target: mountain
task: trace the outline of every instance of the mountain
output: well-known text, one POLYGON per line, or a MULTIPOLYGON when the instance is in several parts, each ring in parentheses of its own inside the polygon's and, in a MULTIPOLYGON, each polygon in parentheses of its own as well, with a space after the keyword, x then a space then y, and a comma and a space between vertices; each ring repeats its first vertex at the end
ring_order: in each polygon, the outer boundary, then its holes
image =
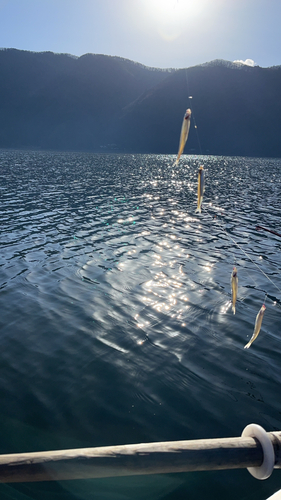
POLYGON ((123 141, 123 147, 131 147, 133 151, 138 149, 144 151, 147 147, 149 151, 168 153, 177 151, 182 118, 185 110, 191 103, 197 129, 191 128, 185 152, 224 155, 281 157, 281 98, 280 94, 281 84, 281 68, 270 68, 250 67, 214 61, 208 64, 176 71, 127 108, 120 120, 118 142, 123 141), (138 117, 138 127, 141 133, 136 134, 135 118, 138 117), (192 100, 186 98, 191 94, 192 100), (122 134, 126 129, 127 135, 122 134))
POLYGON ((197 129, 195 129, 193 120, 185 152, 200 154, 281 157, 281 144, 279 140, 281 132, 281 101, 280 97, 281 79, 281 67, 266 68, 252 67, 218 60, 190 68, 165 70, 147 67, 123 58, 92 54, 87 54, 78 58, 67 54, 39 53, 9 49, 0 50, 0 148, 25 148, 90 151, 112 151, 152 153, 177 153, 182 118, 186 109, 191 105, 197 129))
MULTIPOLYGON (((77 58, 65 54, 39 53, 8 49, 0 51, 0 147, 32 147, 41 148, 90 150, 99 149, 103 145, 112 121, 121 115, 123 108, 151 87, 155 86, 168 75, 168 71, 154 70, 121 58, 90 54, 77 58)), ((108 137, 109 142, 113 141, 108 137)))

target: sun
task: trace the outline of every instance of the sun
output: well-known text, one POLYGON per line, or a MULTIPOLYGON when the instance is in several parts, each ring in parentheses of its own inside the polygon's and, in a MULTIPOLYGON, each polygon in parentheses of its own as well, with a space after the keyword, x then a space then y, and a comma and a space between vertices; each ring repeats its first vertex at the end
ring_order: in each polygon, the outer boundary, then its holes
POLYGON ((173 22, 182 20, 186 20, 197 15, 201 12, 203 6, 203 2, 199 0, 146 0, 146 9, 150 15, 165 22, 168 21, 173 22))
POLYGON ((149 20, 151 20, 155 23, 155 27, 164 38, 171 40, 177 38, 181 33, 183 29, 188 29, 187 23, 199 15, 203 10, 207 0, 143 0, 145 9, 145 14, 149 20))

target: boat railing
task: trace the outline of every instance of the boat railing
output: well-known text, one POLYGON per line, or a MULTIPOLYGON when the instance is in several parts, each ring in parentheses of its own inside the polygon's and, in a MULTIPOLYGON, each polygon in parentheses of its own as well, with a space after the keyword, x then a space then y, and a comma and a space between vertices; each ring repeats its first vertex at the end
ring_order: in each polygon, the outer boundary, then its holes
POLYGON ((281 468, 281 431, 267 432, 257 424, 250 424, 244 430, 241 437, 160 442, 87 448, 10 454, 0 455, 0 482, 5 483, 19 482, 52 481, 110 477, 183 472, 247 468, 252 475, 259 479, 265 479, 270 476, 274 468, 281 468))

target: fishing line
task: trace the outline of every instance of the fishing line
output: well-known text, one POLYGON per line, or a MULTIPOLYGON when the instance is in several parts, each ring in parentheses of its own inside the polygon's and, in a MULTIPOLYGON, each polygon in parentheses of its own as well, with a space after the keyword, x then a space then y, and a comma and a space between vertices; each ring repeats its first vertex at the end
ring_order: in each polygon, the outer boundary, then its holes
POLYGON ((199 147, 200 154, 201 156, 203 155, 200 141, 197 124, 196 124, 194 111, 193 109, 192 102, 193 96, 189 94, 188 89, 189 91, 189 85, 188 80, 187 69, 185 69, 186 81, 188 97, 190 105, 189 106, 191 110, 192 114, 192 118, 194 123, 194 127, 196 131, 196 134, 199 147))
MULTIPOLYGON (((273 285, 281 294, 281 290, 271 279, 261 268, 234 239, 228 234, 224 228, 216 218, 216 222, 219 222, 219 224, 221 228, 228 238, 241 250, 245 255, 259 270, 273 285)), ((193 108, 191 104, 190 103, 190 108, 192 112, 193 119, 200 151, 201 156, 202 155, 202 151, 197 125, 195 120, 195 116, 193 108)), ((187 92, 189 92, 189 80, 188 82, 187 68, 185 71, 186 78, 187 92)), ((193 97, 190 94, 189 97, 188 97, 191 103, 193 97)), ((208 215, 211 216, 206 209, 207 208, 204 208, 208 215)), ((234 262, 235 263, 236 261, 236 257, 235 255, 234 262)))
MULTIPOLYGON (((247 253, 232 237, 232 236, 229 235, 221 224, 219 220, 216 219, 216 222, 218 222, 221 228, 228 238, 241 250, 244 254, 259 270, 274 286, 281 294, 281 290, 271 279, 261 268, 247 253)), ((210 216, 207 209, 205 208, 206 211, 209 216, 210 216)))
MULTIPOLYGON (((220 222, 217 218, 217 214, 214 219, 212 216, 204 206, 204 210, 211 219, 212 217, 212 221, 214 221, 218 223, 220 227, 220 228, 224 233, 228 239, 231 238, 224 228, 220 222)), ((258 290, 257 289, 257 284, 255 280, 253 278, 248 272, 246 268, 244 268, 249 278, 253 283, 254 285, 254 289, 258 290)), ((233 266, 237 268, 239 266, 237 265, 238 259, 235 253, 234 252, 233 265, 233 266)), ((232 240, 238 247, 238 244, 232 239, 232 240)), ((243 249, 241 249, 244 253, 245 253, 243 249)), ((249 256, 249 260, 251 260, 250 258, 249 256)), ((263 291, 264 293, 264 290, 260 290, 263 291)))

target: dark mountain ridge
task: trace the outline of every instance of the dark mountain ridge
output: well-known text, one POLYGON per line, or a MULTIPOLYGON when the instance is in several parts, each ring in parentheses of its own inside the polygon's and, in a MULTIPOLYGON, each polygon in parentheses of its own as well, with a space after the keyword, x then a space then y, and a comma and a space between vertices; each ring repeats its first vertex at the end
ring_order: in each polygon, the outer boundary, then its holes
MULTIPOLYGON (((191 103, 197 125, 198 136, 192 128, 186 147, 186 152, 228 155, 259 156, 280 157, 281 153, 280 141, 281 127, 281 69, 265 69, 258 67, 219 65, 215 64, 204 65, 176 71, 128 108, 121 120, 120 132, 123 128, 129 131, 126 140, 130 142, 133 151, 138 147, 145 149, 145 141, 150 138, 149 148, 154 147, 157 152, 169 152, 177 150, 182 116, 185 110, 191 103), (136 116, 138 116, 140 130, 146 128, 146 135, 135 137, 133 124, 136 116), (193 96, 192 100, 187 99, 189 94, 193 96)), ((123 140, 120 133, 119 143, 123 140)))
POLYGON ((192 126, 185 153, 281 157, 281 144, 279 139, 281 132, 281 67, 265 68, 253 67, 222 61, 215 61, 190 68, 165 70, 147 67, 123 58, 92 54, 75 57, 66 54, 42 53, 5 49, 0 51, 0 148, 25 148, 90 151, 116 151, 142 153, 177 153, 182 118, 186 108, 191 105, 198 129, 192 126))

